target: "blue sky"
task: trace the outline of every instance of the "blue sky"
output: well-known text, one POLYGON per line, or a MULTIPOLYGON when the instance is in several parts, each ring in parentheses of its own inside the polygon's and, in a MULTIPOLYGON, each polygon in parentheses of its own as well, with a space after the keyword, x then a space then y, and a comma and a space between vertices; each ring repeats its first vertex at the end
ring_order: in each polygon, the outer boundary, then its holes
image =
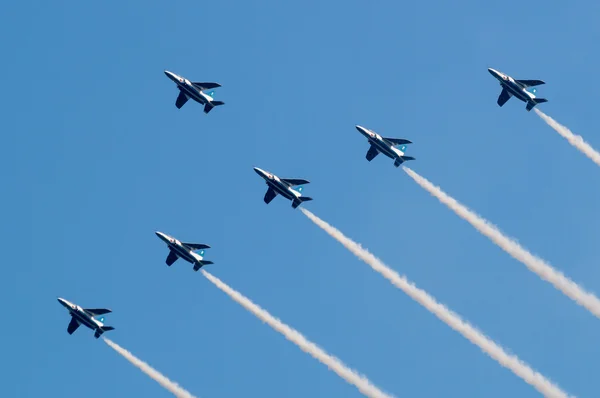
POLYGON ((182 261, 169 268, 164 263, 168 250, 154 234, 157 229, 183 240, 211 244, 205 256, 216 263, 206 269, 396 396, 537 396, 534 389, 503 368, 383 279, 278 197, 268 207, 262 200, 266 187, 251 167, 258 166, 282 176, 310 179, 304 193, 316 199, 305 206, 347 234, 569 392, 581 396, 597 396, 600 321, 542 281, 435 200, 381 156, 369 164, 364 158, 368 145, 353 126, 360 123, 386 136, 412 139, 408 154, 418 159, 409 165, 588 289, 600 292, 598 229, 600 218, 600 170, 514 98, 501 109, 495 103, 501 88, 485 69, 491 66, 516 78, 545 80, 537 94, 550 100, 539 108, 599 148, 597 100, 600 3, 588 0, 576 2, 344 2, 172 2, 168 3, 12 2, 1 5, 3 71, 1 168, 4 190, 2 211, 4 252, 0 297, 5 304, 1 347, 2 396, 129 396, 168 397, 168 393, 83 329, 67 335, 68 313, 55 301, 58 295, 86 307, 111 307, 107 323, 116 327, 109 337, 200 397, 264 396, 359 396, 359 392, 241 308, 182 261), (165 68, 197 81, 217 81, 223 85, 215 95, 227 104, 205 115, 197 103, 175 109, 176 87, 163 74, 165 68))

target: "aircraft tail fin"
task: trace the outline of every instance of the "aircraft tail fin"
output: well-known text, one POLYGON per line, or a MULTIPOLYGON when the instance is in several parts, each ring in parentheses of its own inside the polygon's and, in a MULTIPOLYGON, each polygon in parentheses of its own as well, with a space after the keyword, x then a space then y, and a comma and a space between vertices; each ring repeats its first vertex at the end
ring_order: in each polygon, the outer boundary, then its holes
POLYGON ((197 271, 205 265, 215 264, 211 261, 202 260, 194 264, 194 271, 197 271))
POLYGON ((548 100, 544 98, 533 98, 532 100, 528 102, 526 107, 527 111, 529 111, 534 108, 537 104, 548 102, 548 100))
POLYGON ((411 160, 415 160, 415 158, 410 156, 400 156, 400 157, 395 159, 394 165, 395 167, 399 167, 403 162, 411 160))
POLYGON ((224 102, 222 101, 213 101, 206 103, 206 105, 204 107, 204 112, 207 114, 215 107, 217 106, 224 105, 224 102))
POLYGON ((95 338, 99 338, 104 332, 110 331, 115 329, 114 327, 108 326, 103 326, 97 329, 96 330, 94 336, 95 338))
POLYGON ((293 200, 292 205, 292 206, 294 209, 298 207, 301 203, 308 201, 312 201, 313 199, 310 197, 305 197, 301 196, 293 200))

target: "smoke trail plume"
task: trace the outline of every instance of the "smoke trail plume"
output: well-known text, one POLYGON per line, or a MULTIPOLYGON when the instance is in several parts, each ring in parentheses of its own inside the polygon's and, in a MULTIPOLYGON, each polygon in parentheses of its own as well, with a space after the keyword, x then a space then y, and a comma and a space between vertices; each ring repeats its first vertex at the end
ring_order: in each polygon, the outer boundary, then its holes
POLYGON ((121 355, 167 390, 179 398, 194 398, 196 397, 177 384, 166 377, 146 363, 137 358, 131 353, 117 344, 106 338, 103 338, 104 342, 121 355))
POLYGON ((551 127, 557 132, 564 138, 568 140, 570 144, 578 149, 600 167, 600 153, 595 150, 591 145, 584 141, 582 137, 573 133, 566 127, 560 124, 550 117, 538 109, 534 108, 535 112, 551 127))
POLYGON ((278 332, 284 335, 285 338, 297 345, 300 349, 309 354, 332 370, 349 383, 357 387, 360 392, 369 397, 392 397, 383 392, 365 377, 359 374, 345 365, 338 359, 328 354, 315 344, 309 341, 300 333, 282 322, 241 294, 227 285, 218 278, 203 270, 201 270, 206 278, 228 295, 235 301, 278 332))
POLYGON ((403 276, 391 269, 362 246, 348 238, 341 232, 304 208, 299 208, 307 217, 359 258, 424 307, 453 329, 457 331, 504 367, 508 368, 516 375, 546 396, 551 397, 565 397, 569 396, 556 385, 515 356, 507 353, 497 344, 474 327, 462 319, 456 314, 437 301, 425 291, 417 287, 403 276))
POLYGON ((404 167, 405 172, 421 186, 442 203, 446 205, 460 217, 467 221, 481 233, 517 260, 525 264, 527 268, 552 285, 596 316, 600 318, 600 299, 593 294, 587 291, 543 260, 533 255, 514 240, 505 236, 499 229, 458 202, 426 179, 407 167, 404 167))

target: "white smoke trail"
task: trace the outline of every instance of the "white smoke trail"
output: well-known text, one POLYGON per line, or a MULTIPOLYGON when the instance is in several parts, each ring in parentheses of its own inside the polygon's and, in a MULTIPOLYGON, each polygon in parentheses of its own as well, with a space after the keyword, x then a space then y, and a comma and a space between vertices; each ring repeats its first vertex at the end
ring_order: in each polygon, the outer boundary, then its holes
POLYGON ((166 377, 146 363, 137 358, 131 353, 117 344, 106 338, 102 338, 108 345, 142 371, 178 398, 194 398, 196 397, 177 384, 166 377))
POLYGON ((355 371, 349 368, 338 359, 332 356, 316 345, 305 338, 301 333, 285 324, 254 303, 237 291, 233 289, 216 277, 203 270, 201 270, 210 281, 234 300, 278 332, 284 335, 285 338, 297 345, 300 349, 309 354, 332 370, 349 383, 357 387, 360 392, 369 397, 392 397, 383 392, 366 378, 355 371))
POLYGON ((405 172, 421 186, 442 203, 446 205, 460 217, 467 221, 481 233, 517 260, 525 264, 527 268, 543 279, 549 282, 559 290, 600 319, 600 299, 593 294, 585 290, 576 283, 554 268, 543 260, 533 255, 514 240, 505 236, 499 229, 458 202, 426 179, 407 167, 404 167, 405 172))
POLYGON ((564 138, 568 140, 570 144, 578 149, 600 167, 600 153, 598 152, 580 136, 576 135, 565 126, 560 124, 550 117, 538 109, 534 108, 535 112, 551 127, 557 132, 564 138))
POLYGON ((359 244, 346 237, 343 233, 319 218, 304 208, 299 208, 307 217, 359 258, 424 307, 453 329, 457 331, 504 367, 508 368, 516 375, 546 396, 551 397, 568 397, 567 393, 563 391, 556 385, 515 356, 507 354, 504 349, 467 322, 463 320, 459 316, 437 301, 425 291, 417 287, 411 282, 390 268, 359 244))

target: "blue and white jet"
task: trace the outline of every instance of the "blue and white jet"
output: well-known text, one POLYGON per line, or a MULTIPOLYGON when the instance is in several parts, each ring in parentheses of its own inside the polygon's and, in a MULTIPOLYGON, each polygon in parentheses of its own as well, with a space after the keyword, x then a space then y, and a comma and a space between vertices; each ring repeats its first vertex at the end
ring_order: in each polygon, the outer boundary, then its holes
POLYGON ((166 259, 166 263, 169 267, 179 258, 181 258, 188 262, 192 263, 194 271, 198 271, 203 265, 213 264, 213 262, 202 259, 206 249, 210 248, 210 246, 205 244, 191 243, 183 243, 176 239, 168 235, 158 231, 154 233, 169 246, 170 251, 166 259), (199 253, 194 252, 200 249, 199 253))
POLYGON ((501 107, 513 96, 522 101, 527 102, 526 109, 528 112, 538 104, 547 102, 549 100, 542 98, 535 97, 536 90, 535 88, 530 90, 527 88, 545 84, 545 82, 541 80, 517 80, 503 73, 491 68, 488 68, 489 73, 497 79, 502 87, 502 90, 497 101, 498 105, 501 107))
POLYGON ((314 200, 309 197, 302 196, 302 189, 301 185, 311 183, 307 180, 299 179, 281 178, 271 173, 254 166, 254 171, 266 181, 266 183, 269 187, 264 197, 264 203, 269 204, 278 194, 292 201, 292 207, 295 209, 303 202, 314 200))
POLYGON ((224 105, 224 102, 220 101, 216 101, 213 99, 214 91, 206 94, 204 91, 222 86, 220 84, 211 82, 191 82, 185 78, 169 71, 165 70, 164 72, 167 77, 177 84, 177 86, 180 92, 176 100, 176 107, 179 109, 191 98, 204 106, 204 111, 207 115, 215 106, 224 105))
POLYGON ((105 309, 101 308, 95 309, 85 309, 62 298, 58 298, 58 302, 68 310, 72 318, 68 326, 67 331, 69 334, 73 334, 81 324, 95 331, 94 338, 98 338, 106 331, 114 330, 114 327, 103 325, 104 319, 103 317, 96 319, 97 316, 112 312, 110 309, 105 309))
POLYGON ((370 129, 357 125, 355 127, 362 135, 366 137, 371 145, 366 155, 366 159, 370 162, 372 160, 380 153, 381 153, 394 160, 394 166, 399 167, 403 162, 416 159, 414 157, 406 156, 404 155, 406 148, 406 144, 411 144, 412 142, 406 139, 392 138, 385 138, 370 129), (395 147, 399 145, 399 149, 395 147))

